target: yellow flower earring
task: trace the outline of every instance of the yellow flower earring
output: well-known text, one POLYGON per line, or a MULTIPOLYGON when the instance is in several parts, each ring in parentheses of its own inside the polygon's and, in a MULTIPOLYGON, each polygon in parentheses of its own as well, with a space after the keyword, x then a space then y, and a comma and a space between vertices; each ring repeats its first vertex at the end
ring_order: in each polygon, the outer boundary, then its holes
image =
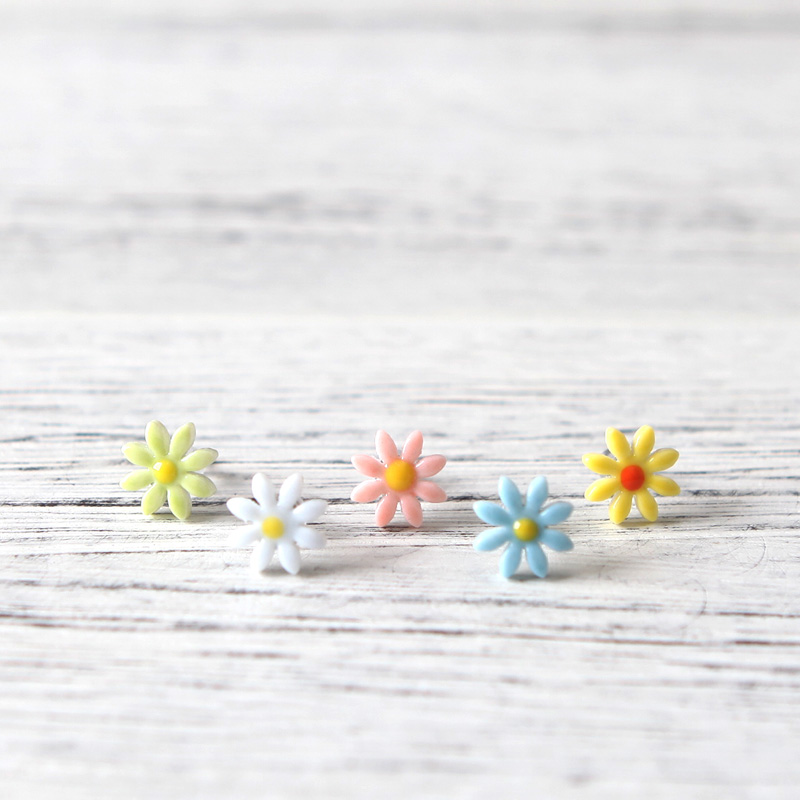
POLYGON ((652 452, 655 441, 655 432, 651 426, 642 426, 635 432, 632 445, 619 430, 610 427, 606 431, 606 443, 613 458, 602 454, 594 453, 583 455, 583 463, 595 473, 608 476, 594 481, 585 492, 586 499, 592 502, 601 502, 612 497, 609 507, 609 519, 619 525, 629 516, 634 498, 640 512, 645 519, 651 522, 658 518, 658 505, 651 492, 664 496, 674 496, 680 494, 680 488, 674 480, 656 473, 674 466, 679 457, 678 450, 666 447, 652 452))

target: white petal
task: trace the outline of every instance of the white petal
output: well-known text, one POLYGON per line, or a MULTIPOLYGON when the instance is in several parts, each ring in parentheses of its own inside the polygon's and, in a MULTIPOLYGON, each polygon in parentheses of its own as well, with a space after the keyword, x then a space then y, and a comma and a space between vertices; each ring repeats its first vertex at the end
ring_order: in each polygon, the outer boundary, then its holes
POLYGON ((264 513, 260 507, 251 500, 241 497, 235 497, 228 500, 226 504, 229 510, 233 515, 246 522, 258 522, 263 519, 264 513))
POLYGON ((253 495, 259 504, 266 510, 270 510, 274 509, 276 501, 276 496, 274 487, 270 479, 263 473, 257 473, 253 476, 252 483, 252 487, 253 495))
POLYGON ((303 479, 301 474, 295 473, 287 478, 284 482, 280 490, 278 501, 278 505, 281 509, 289 511, 293 508, 300 498, 303 486, 303 479))
POLYGON ((282 541, 278 548, 279 560, 286 571, 294 575, 299 572, 301 559, 299 549, 295 543, 286 541, 282 541))
POLYGON ((294 540, 298 546, 309 549, 320 549, 326 546, 326 538, 323 532, 317 528, 311 528, 304 526, 300 526, 295 531, 294 536, 294 540))
POLYGON ((259 573, 264 571, 269 564, 274 554, 276 545, 274 541, 266 539, 262 539, 254 548, 251 558, 250 564, 252 569, 259 573))
POLYGON ((258 540, 262 533, 260 525, 249 525, 244 527, 238 528, 231 533, 228 540, 228 545, 232 547, 244 547, 253 542, 258 540))
POLYGON ((302 523, 306 523, 315 521, 325 513, 327 506, 327 502, 320 499, 313 499, 304 502, 294 509, 293 514, 296 521, 302 523))

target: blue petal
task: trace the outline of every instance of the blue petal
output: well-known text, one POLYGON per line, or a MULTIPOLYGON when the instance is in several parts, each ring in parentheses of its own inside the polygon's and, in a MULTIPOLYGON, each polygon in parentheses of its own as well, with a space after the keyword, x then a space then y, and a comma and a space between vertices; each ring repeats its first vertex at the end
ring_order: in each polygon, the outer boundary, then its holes
POLYGON ((507 579, 511 577, 515 572, 520 564, 522 552, 520 544, 516 541, 512 541, 501 557, 500 562, 500 572, 501 576, 507 579))
POLYGON ((535 479, 530 483, 527 493, 527 502, 525 510, 526 514, 537 514, 542 505, 547 498, 548 494, 547 479, 543 476, 535 479))
POLYGON ((541 578, 546 577, 548 570, 548 560, 543 550, 537 542, 532 542, 526 546, 526 554, 528 562, 534 574, 541 578))
POLYGON ((523 502, 522 497, 515 483, 507 477, 500 477, 498 485, 498 490, 500 498, 512 516, 517 517, 521 516, 523 509, 523 502))
POLYGON ((499 547, 510 539, 512 535, 511 531, 507 526, 485 530, 473 541, 473 547, 478 551, 490 551, 499 547))
POLYGON ((569 516, 573 509, 570 503, 561 501, 552 504, 539 513, 539 521, 541 525, 546 526, 555 525, 563 521, 569 516))
POLYGON ((500 506, 487 501, 479 501, 473 504, 473 508, 476 514, 480 519, 488 524, 498 526, 509 525, 513 523, 513 518, 500 506))
POLYGON ((546 545, 555 551, 567 551, 573 549, 573 543, 569 537, 560 531, 552 528, 545 528, 539 535, 538 540, 540 543, 546 545))

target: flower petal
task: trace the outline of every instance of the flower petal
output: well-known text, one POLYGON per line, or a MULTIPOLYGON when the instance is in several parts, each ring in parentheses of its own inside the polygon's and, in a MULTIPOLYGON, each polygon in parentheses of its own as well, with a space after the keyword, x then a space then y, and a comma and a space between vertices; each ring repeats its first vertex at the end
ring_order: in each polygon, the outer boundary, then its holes
POLYGON ((473 504, 474 511, 481 520, 490 525, 503 526, 510 526, 513 522, 513 518, 505 509, 498 505, 487 501, 478 501, 473 504))
POLYGON ((585 498, 592 502, 598 502, 606 500, 612 496, 621 489, 620 479, 617 476, 596 479, 585 491, 585 498))
POLYGON ((192 496, 200 498, 206 498, 212 496, 216 491, 216 486, 211 480, 204 475, 194 472, 190 472, 185 474, 180 483, 192 496))
POLYGON ((401 506, 404 516, 411 525, 418 528, 422 525, 423 519, 423 512, 419 500, 411 494, 406 493, 401 498, 401 506))
POLYGON ((573 509, 571 503, 560 501, 550 505, 539 514, 539 524, 546 526, 556 525, 568 518, 573 509))
POLYGON ((145 437, 148 445, 155 456, 159 458, 163 458, 167 456, 170 443, 170 437, 166 428, 160 421, 154 420, 147 425, 145 437))
POLYGON ((630 445, 624 434, 615 428, 609 427, 606 431, 606 443, 609 450, 616 459, 621 460, 625 460, 630 458, 632 454, 630 445))
POLYGON ((292 509, 298 503, 303 487, 303 479, 301 473, 294 473, 287 478, 283 483, 279 492, 278 501, 278 507, 283 510, 287 511, 292 509))
POLYGON ((498 480, 498 493, 501 500, 512 517, 518 517, 522 515, 523 507, 524 506, 521 494, 517 486, 510 478, 503 476, 498 480))
POLYGON ((309 549, 320 549, 325 547, 326 543, 326 538, 323 532, 317 528, 311 528, 304 526, 299 526, 295 531, 294 540, 298 546, 309 549))
POLYGON ((646 487, 660 495, 665 496, 674 496, 680 494, 680 488, 676 481, 668 477, 660 475, 651 475, 647 482, 646 487))
POLYGON ((278 546, 278 554, 280 562, 284 569, 291 574, 295 575, 300 571, 301 560, 300 551, 295 543, 290 541, 281 541, 278 546))
POLYGON ((555 551, 567 551, 573 549, 573 542, 565 533, 553 528, 545 528, 540 534, 537 541, 542 545, 546 545, 555 551))
POLYGON ((251 568, 259 573, 263 572, 267 567, 271 561, 275 551, 276 545, 275 541, 264 538, 255 545, 251 558, 251 568))
POLYGON ((379 503, 376 508, 376 524, 382 528, 390 524, 396 513, 398 502, 398 498, 396 494, 392 493, 387 493, 379 503))
POLYGON ((379 429, 376 434, 376 449, 379 456, 386 466, 398 458, 398 451, 395 442, 387 432, 379 429))
POLYGON ((521 560, 522 552, 521 546, 518 541, 512 540, 509 545, 500 558, 500 572, 501 576, 507 579, 513 575, 519 566, 521 560))
POLYGON ((663 448, 656 451, 647 461, 645 465, 648 470, 652 472, 657 472, 668 469, 674 465, 679 458, 679 454, 677 450, 670 448, 663 448))
POLYGON ((356 470, 367 477, 376 478, 382 478, 385 471, 385 466, 371 455, 353 455, 351 461, 356 470))
POLYGON ((262 534, 262 530, 260 525, 256 524, 237 528, 229 536, 228 541, 228 545, 232 547, 244 547, 253 542, 258 541, 262 534))
POLYGON ((419 481, 414 488, 414 491, 419 498, 425 501, 436 503, 445 502, 447 498, 446 492, 437 484, 431 481, 419 481))
POLYGON ((632 448, 634 457, 638 460, 642 461, 649 456, 653 448, 655 441, 655 434, 654 429, 650 426, 645 425, 640 427, 635 433, 633 439, 633 444, 632 448))
POLYGON ((494 550, 510 540, 512 536, 511 528, 505 527, 489 528, 477 536, 473 543, 474 549, 481 552, 494 550))
POLYGON ((181 486, 172 486, 168 491, 168 502, 170 509, 175 516, 181 520, 185 520, 191 515, 192 507, 192 503, 189 493, 181 486))
POLYGON ((525 512, 529 514, 536 514, 539 510, 547 498, 548 494, 548 486, 546 477, 542 476, 534 479, 528 486, 525 512))
POLYGON ((548 559, 541 546, 536 542, 531 542, 525 547, 527 559, 533 573, 541 578, 546 577, 548 570, 548 559))
POLYGON ((609 519, 616 524, 620 524, 627 518, 630 513, 632 502, 633 493, 623 490, 616 494, 609 505, 609 519))
POLYGON ((354 488, 351 494, 351 501, 361 503, 371 502, 387 492, 387 488, 385 482, 381 480, 370 479, 363 482, 354 488))
POLYGON ((295 520, 301 523, 307 523, 315 521, 321 517, 325 512, 328 504, 325 500, 319 499, 312 499, 302 503, 292 512, 295 520))
POLYGON ((196 433, 196 429, 194 423, 187 423, 182 426, 173 434, 169 447, 169 454, 170 458, 179 460, 184 457, 194 442, 196 433))
POLYGON ((214 462, 218 456, 218 451, 212 448, 201 448, 186 456, 181 462, 183 467, 188 471, 196 471, 204 469, 214 462))
POLYGON ((421 478, 425 478, 432 477, 439 473, 444 467, 447 461, 446 456, 435 454, 423 458, 416 464, 417 476, 421 478))
POLYGON ((418 430, 411 433, 408 437, 404 445, 402 453, 402 459, 411 463, 415 463, 420 456, 423 448, 423 434, 418 430))
POLYGON ((606 455, 597 453, 585 454, 582 459, 585 466, 597 474, 604 475, 618 475, 621 468, 618 462, 606 455))
POLYGON ((161 484, 154 484, 144 495, 141 502, 141 507, 144 514, 148 515, 152 515, 162 507, 166 499, 167 491, 161 484))
POLYGON ((636 505, 643 517, 650 522, 656 521, 658 517, 658 506, 656 501, 650 492, 646 488, 642 488, 635 493, 636 505))
POLYGON ((128 491, 134 491, 142 489, 152 484, 154 480, 152 473, 149 469, 135 470, 127 474, 120 482, 121 488, 128 491))
POLYGON ((257 502, 262 506, 264 510, 269 512, 275 510, 276 500, 276 494, 274 486, 271 480, 263 473, 259 472, 253 476, 251 484, 253 495, 257 502))
POLYGON ((151 467, 155 461, 154 455, 145 444, 137 442, 129 442, 122 448, 122 452, 126 459, 133 464, 140 467, 151 467))
POLYGON ((240 497, 235 497, 228 500, 226 504, 230 512, 238 518, 246 522, 261 522, 265 515, 264 511, 254 502, 248 498, 240 497))

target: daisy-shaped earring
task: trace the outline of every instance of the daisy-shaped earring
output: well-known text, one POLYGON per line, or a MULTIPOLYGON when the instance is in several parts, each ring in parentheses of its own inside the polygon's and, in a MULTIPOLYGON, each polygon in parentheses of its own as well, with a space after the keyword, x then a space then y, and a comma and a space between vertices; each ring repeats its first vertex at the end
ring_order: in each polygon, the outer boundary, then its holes
POLYGON ((680 487, 674 480, 656 473, 674 466, 679 457, 678 450, 666 447, 652 452, 655 441, 655 432, 651 426, 642 426, 635 433, 631 444, 619 430, 610 427, 606 431, 606 443, 613 458, 602 454, 594 453, 583 455, 583 463, 596 474, 610 476, 595 480, 586 490, 585 497, 592 502, 601 502, 612 497, 609 507, 609 519, 619 525, 629 516, 634 498, 638 509, 645 520, 652 522, 658 518, 658 505, 651 492, 664 496, 674 496, 680 494, 680 487))
POLYGON ((545 545, 556 551, 572 550, 573 544, 569 537, 553 527, 567 518, 573 509, 569 502, 556 502, 543 509, 541 507, 548 497, 547 480, 543 477, 536 478, 530 483, 525 501, 514 481, 506 477, 500 477, 498 487, 499 495, 505 508, 487 501, 477 501, 473 507, 476 514, 485 523, 497 526, 481 533, 474 541, 474 548, 479 551, 493 550, 508 544, 500 560, 500 574, 507 579, 513 575, 519 566, 523 550, 533 573, 542 579, 548 573, 548 560, 541 545, 545 545))
POLYGON ((370 502, 382 497, 376 508, 376 525, 383 527, 388 526, 396 514, 398 503, 406 519, 414 527, 422 526, 423 516, 420 500, 437 503, 447 500, 445 491, 435 483, 427 479, 439 473, 447 463, 444 455, 432 455, 422 458, 423 436, 419 430, 408 435, 401 456, 394 441, 386 431, 379 430, 376 435, 376 449, 380 460, 368 455, 357 455, 352 457, 352 463, 358 471, 369 478, 354 489, 350 497, 354 502, 363 503, 370 502))
POLYGON ((144 515, 152 515, 161 508, 166 500, 172 513, 181 520, 188 519, 192 510, 191 495, 200 498, 210 497, 216 490, 215 483, 197 471, 207 467, 217 459, 219 452, 210 448, 198 449, 186 456, 194 441, 196 432, 194 423, 188 423, 179 428, 171 438, 165 426, 160 421, 151 421, 146 428, 146 443, 132 442, 122 447, 122 452, 131 463, 142 468, 129 473, 120 483, 121 488, 132 491, 150 487, 142 498, 141 507, 144 515))
POLYGON ((234 497, 227 502, 227 506, 232 514, 248 524, 245 528, 236 531, 230 536, 229 545, 236 547, 244 547, 255 542, 251 560, 251 568, 260 573, 267 569, 277 548, 280 563, 287 572, 295 575, 300 571, 301 560, 299 548, 320 549, 326 545, 326 538, 321 531, 305 526, 321 517, 327 507, 327 501, 314 499, 299 503, 303 486, 303 477, 299 474, 293 474, 284 482, 277 497, 272 482, 262 473, 257 473, 252 480, 252 489, 256 502, 244 497, 234 497))

